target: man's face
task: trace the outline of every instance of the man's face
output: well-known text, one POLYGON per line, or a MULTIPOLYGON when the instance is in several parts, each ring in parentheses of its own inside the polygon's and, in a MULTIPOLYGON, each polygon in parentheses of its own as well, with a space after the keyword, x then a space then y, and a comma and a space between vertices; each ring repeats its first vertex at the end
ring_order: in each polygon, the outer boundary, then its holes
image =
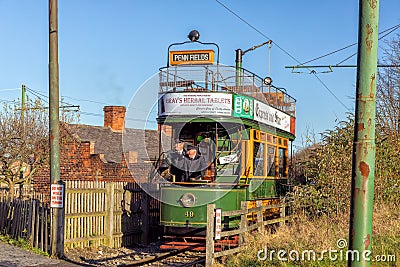
POLYGON ((184 146, 184 144, 182 143, 179 143, 175 144, 175 147, 177 151, 182 151, 184 146))
POLYGON ((196 149, 192 149, 188 151, 188 156, 192 158, 197 154, 197 153, 196 149))

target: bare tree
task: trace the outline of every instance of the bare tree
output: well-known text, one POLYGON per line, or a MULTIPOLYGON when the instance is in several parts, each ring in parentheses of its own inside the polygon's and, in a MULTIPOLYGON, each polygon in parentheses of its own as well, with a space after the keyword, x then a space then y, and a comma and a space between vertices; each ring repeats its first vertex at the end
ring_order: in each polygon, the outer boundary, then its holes
POLYGON ((386 42, 386 47, 384 50, 384 56, 381 63, 394 66, 392 67, 380 69, 378 74, 377 89, 377 126, 389 137, 394 140, 398 140, 400 136, 400 35, 397 35, 393 40, 386 42))
POLYGON ((48 128, 48 115, 39 101, 34 101, 28 100, 24 110, 15 106, 4 105, 0 113, 0 184, 5 184, 9 187, 11 196, 14 196, 14 187, 18 184, 29 183, 34 173, 46 163, 48 162, 49 153, 48 128))

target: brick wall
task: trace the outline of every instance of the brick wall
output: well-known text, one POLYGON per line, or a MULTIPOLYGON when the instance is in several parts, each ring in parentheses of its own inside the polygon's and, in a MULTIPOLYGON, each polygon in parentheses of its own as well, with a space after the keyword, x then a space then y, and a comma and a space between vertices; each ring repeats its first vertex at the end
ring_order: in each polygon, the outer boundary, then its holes
MULTIPOLYGON (((109 181, 132 182, 136 180, 145 181, 147 180, 147 175, 151 169, 151 163, 140 163, 130 164, 130 170, 128 167, 123 154, 121 163, 106 162, 103 155, 99 154, 93 154, 93 142, 82 142, 75 138, 62 127, 61 126, 60 163, 60 178, 64 181, 78 180, 89 181, 109 181)), ((45 199, 48 200, 50 189, 50 175, 49 166, 47 166, 38 171, 34 176, 33 179, 34 188, 36 193, 42 193, 46 195, 45 199)))

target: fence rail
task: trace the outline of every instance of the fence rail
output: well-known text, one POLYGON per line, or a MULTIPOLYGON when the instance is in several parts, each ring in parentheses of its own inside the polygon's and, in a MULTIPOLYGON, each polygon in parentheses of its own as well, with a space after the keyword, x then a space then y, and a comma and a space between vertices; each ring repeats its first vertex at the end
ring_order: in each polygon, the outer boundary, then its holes
POLYGON ((239 246, 215 252, 215 237, 216 227, 215 204, 207 204, 207 221, 206 244, 206 267, 213 266, 215 259, 224 256, 230 255, 238 252, 243 249, 243 245, 245 245, 245 233, 256 231, 260 233, 264 233, 265 226, 278 223, 281 227, 285 226, 286 221, 292 217, 286 215, 286 208, 290 204, 284 201, 279 204, 264 206, 262 206, 262 201, 257 201, 257 207, 252 208, 248 208, 248 201, 242 201, 240 210, 228 211, 222 211, 221 217, 230 216, 240 216, 240 227, 237 229, 223 230, 219 233, 221 238, 227 238, 239 235, 239 246), (271 219, 264 219, 264 212, 272 209, 279 209, 279 217, 271 219), (255 213, 257 214, 255 221, 248 221, 248 214, 255 213))

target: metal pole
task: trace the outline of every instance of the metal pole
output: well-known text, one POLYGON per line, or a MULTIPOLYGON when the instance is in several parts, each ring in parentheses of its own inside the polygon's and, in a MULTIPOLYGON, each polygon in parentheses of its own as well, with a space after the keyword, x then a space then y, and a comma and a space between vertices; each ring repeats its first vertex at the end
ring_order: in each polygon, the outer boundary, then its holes
POLYGON ((379 0, 360 0, 359 5, 359 30, 358 49, 357 72, 356 97, 354 137, 353 150, 351 191, 351 202, 349 244, 350 251, 354 251, 353 255, 359 254, 359 261, 356 256, 348 261, 348 266, 370 266, 370 262, 367 258, 371 257, 372 237, 372 217, 374 198, 374 182, 375 160, 375 132, 376 98, 377 60, 378 40, 379 0))
MULTIPOLYGON (((57 0, 49 0, 49 128, 50 150, 50 180, 51 184, 60 184, 60 154, 59 131, 59 80, 58 57, 58 5, 57 0)), ((60 258, 64 255, 64 207, 52 207, 52 229, 51 252, 52 256, 60 258)))
POLYGON ((241 49, 237 49, 236 52, 236 61, 235 59, 236 65, 236 86, 240 86, 241 85, 242 73, 242 59, 243 51, 241 49))
POLYGON ((21 89, 21 120, 23 126, 24 124, 25 107, 26 91, 26 87, 23 83, 21 89))

